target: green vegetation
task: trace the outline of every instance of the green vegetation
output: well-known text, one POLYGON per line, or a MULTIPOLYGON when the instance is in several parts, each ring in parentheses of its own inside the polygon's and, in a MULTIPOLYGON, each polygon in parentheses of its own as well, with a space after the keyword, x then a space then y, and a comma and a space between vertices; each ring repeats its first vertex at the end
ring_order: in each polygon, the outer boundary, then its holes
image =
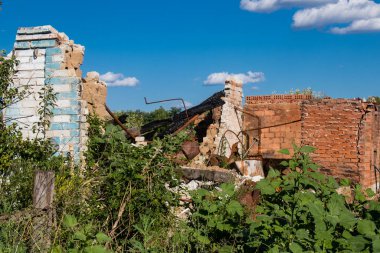
MULTIPOLYGON (((317 172, 318 166, 312 162, 309 155, 315 149, 308 146, 300 147, 294 146, 294 157, 281 163, 282 168, 271 168, 267 177, 255 185, 237 191, 233 184, 224 184, 212 189, 200 189, 190 192, 192 202, 180 206, 180 196, 176 190, 181 184, 176 171, 177 165, 171 158, 179 149, 182 142, 188 139, 191 132, 184 131, 175 137, 167 136, 163 139, 156 139, 146 147, 136 147, 130 143, 120 128, 101 121, 95 117, 90 117, 89 141, 85 167, 77 167, 70 158, 57 155, 54 146, 47 140, 37 138, 32 140, 22 138, 20 128, 15 125, 0 124, 0 252, 28 252, 32 243, 33 220, 32 199, 33 175, 36 170, 55 171, 54 221, 51 236, 51 252, 247 252, 380 252, 380 204, 374 200, 367 200, 375 194, 369 190, 364 191, 360 186, 355 186, 353 201, 346 201, 344 196, 337 194, 336 189, 341 185, 351 185, 346 179, 339 183, 333 178, 317 172), (241 204, 239 197, 254 190, 261 193, 259 204, 247 207, 241 204), (179 219, 175 214, 186 209, 190 215, 179 219), (279 171, 288 167, 289 173, 285 175, 279 171)), ((0 91, 3 109, 24 97, 27 91, 15 89, 9 85, 15 61, 0 57, 0 91)), ((54 96, 48 86, 43 95, 47 105, 41 106, 41 114, 45 120, 54 105, 54 96)), ((171 116, 162 110, 162 114, 156 113, 154 120, 171 116)), ((152 119, 153 115, 144 115, 141 123, 152 119)), ((47 128, 49 121, 43 121, 43 129, 47 128)), ((280 150, 285 154, 290 154, 289 150, 280 150)))
POLYGON ((369 97, 368 98, 368 102, 370 102, 380 104, 380 97, 378 96, 371 96, 369 97))
POLYGON ((150 112, 147 112, 139 110, 134 110, 136 111, 131 110, 118 112, 115 114, 123 121, 125 121, 124 125, 125 124, 127 128, 139 128, 143 125, 156 120, 161 120, 171 118, 176 114, 180 112, 181 108, 173 107, 168 110, 164 109, 163 107, 159 107, 159 108, 150 112))
MULTIPOLYGON (((328 95, 321 91, 316 91, 309 87, 307 88, 302 89, 296 88, 297 89, 292 89, 289 91, 284 92, 283 94, 298 95, 310 95, 314 98, 319 98, 319 99, 323 98, 327 98, 328 96, 328 95)), ((278 94, 277 93, 276 91, 272 93, 274 93, 274 94, 278 94)))

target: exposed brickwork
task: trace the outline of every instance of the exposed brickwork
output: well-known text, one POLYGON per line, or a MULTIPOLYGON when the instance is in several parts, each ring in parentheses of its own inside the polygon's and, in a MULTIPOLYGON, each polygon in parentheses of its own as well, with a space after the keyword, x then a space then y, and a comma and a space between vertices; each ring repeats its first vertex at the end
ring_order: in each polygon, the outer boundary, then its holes
POLYGON ((278 149, 287 148, 291 149, 291 143, 314 146, 318 149, 312 156, 315 162, 322 166, 321 171, 339 178, 350 178, 356 182, 360 182, 363 186, 375 188, 376 182, 374 171, 375 166, 379 167, 380 155, 378 150, 380 146, 380 119, 378 109, 372 104, 367 104, 357 100, 341 99, 311 99, 307 97, 275 96, 279 97, 269 96, 248 97, 245 110, 256 117, 244 114, 244 128, 248 130, 250 144, 254 138, 260 139, 260 145, 256 145, 250 149, 250 156, 262 155, 263 159, 282 159, 287 157, 277 153, 278 149))
POLYGON ((359 125, 364 112, 362 106, 361 101, 345 100, 312 100, 302 102, 302 144, 317 147, 316 153, 312 154, 314 161, 324 167, 320 170, 338 177, 347 177, 359 182, 360 178, 358 167, 359 160, 357 143, 360 135, 359 125))
POLYGON ((22 130, 22 134, 26 138, 46 137, 51 139, 57 146, 59 151, 64 154, 70 153, 75 161, 80 161, 83 153, 86 149, 88 124, 86 123, 87 107, 86 101, 82 100, 80 96, 81 88, 81 76, 80 65, 82 64, 84 49, 81 45, 76 44, 63 33, 60 33, 51 26, 40 26, 36 27, 26 27, 18 29, 14 46, 14 54, 16 58, 20 63, 17 67, 15 75, 13 77, 13 86, 20 88, 28 87, 28 96, 23 100, 12 105, 5 110, 5 117, 10 119, 9 123, 17 122, 22 130), (33 129, 37 125, 40 120, 38 113, 42 100, 39 93, 45 85, 51 85, 57 98, 56 105, 52 112, 50 128, 46 132, 46 136, 43 136, 40 130, 38 136, 33 129))
MULTIPOLYGON (((231 155, 231 148, 235 143, 239 143, 239 138, 241 137, 242 125, 242 113, 234 108, 237 107, 241 109, 243 93, 242 92, 242 83, 232 80, 227 80, 225 83, 225 90, 224 88, 225 95, 224 99, 225 103, 222 107, 220 123, 219 130, 216 138, 214 143, 216 148, 215 153, 220 155, 224 155, 228 157, 231 155)), ((239 145, 240 150, 242 145, 239 145)))
POLYGON ((293 95, 290 95, 291 99, 282 100, 282 95, 280 99, 276 99, 272 96, 247 97, 247 101, 255 101, 255 103, 249 103, 245 105, 244 123, 244 128, 247 132, 249 136, 249 142, 250 150, 249 155, 253 157, 258 156, 262 156, 263 158, 280 159, 288 158, 288 157, 277 152, 279 150, 285 148, 291 150, 293 142, 300 144, 301 132, 301 111, 300 104, 303 100, 295 99, 293 95))
POLYGON ((310 99, 313 97, 310 95, 306 95, 302 94, 294 95, 285 94, 279 95, 274 95, 254 96, 250 96, 246 97, 246 104, 253 104, 265 102, 269 103, 275 103, 294 102, 298 102, 301 100, 305 100, 310 99))

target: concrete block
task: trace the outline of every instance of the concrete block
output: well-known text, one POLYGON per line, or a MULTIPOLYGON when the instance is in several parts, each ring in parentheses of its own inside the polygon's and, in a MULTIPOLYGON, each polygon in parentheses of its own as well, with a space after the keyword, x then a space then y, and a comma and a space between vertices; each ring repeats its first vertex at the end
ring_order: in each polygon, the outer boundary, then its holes
POLYGON ((68 138, 72 137, 70 135, 70 130, 49 130, 48 132, 47 130, 46 136, 47 138, 51 138, 56 137, 63 138, 67 137, 68 138))
POLYGON ((45 84, 45 78, 31 78, 33 79, 25 78, 14 78, 13 80, 13 84, 17 86, 26 86, 24 85, 33 86, 41 86, 45 84))
POLYGON ((64 56, 62 55, 53 55, 52 57, 52 61, 55 62, 63 62, 64 60, 64 56))
POLYGON ((80 137, 80 130, 70 130, 70 136, 73 137, 80 137))
POLYGON ((26 118, 28 122, 32 123, 36 123, 40 122, 40 120, 39 116, 37 116, 33 115, 35 116, 30 116, 26 118))
POLYGON ((78 114, 79 115, 70 115, 70 121, 73 122, 80 122, 80 117, 82 117, 78 114))
POLYGON ((36 40, 31 42, 31 48, 40 48, 55 47, 57 45, 57 41, 55 40, 36 40))
POLYGON ((54 115, 78 115, 80 110, 81 109, 75 106, 74 107, 68 108, 55 108, 52 110, 54 115))
POLYGON ((52 78, 47 78, 46 81, 47 84, 57 85, 68 84, 78 84, 80 83, 80 79, 76 77, 50 77, 52 78))
POLYGON ((31 47, 31 43, 29 42, 15 42, 14 44, 14 48, 17 49, 30 49, 31 47))
POLYGON ((44 70, 45 66, 45 64, 43 63, 19 63, 21 64, 17 65, 16 70, 20 70, 18 71, 25 70, 44 70))
POLYGON ((35 108, 29 107, 31 108, 21 108, 20 111, 20 115, 27 116, 39 115, 38 114, 37 112, 38 108, 39 107, 33 107, 35 108))
POLYGON ((62 108, 67 107, 71 107, 73 105, 77 105, 77 101, 73 100, 75 101, 71 100, 57 100, 56 105, 57 107, 62 108))
POLYGON ((54 55, 61 54, 63 53, 61 49, 56 47, 52 48, 46 48, 46 56, 50 56, 54 55))
POLYGON ((54 93, 55 92, 59 93, 64 92, 70 92, 72 90, 72 86, 70 84, 66 84, 64 85, 57 85, 53 86, 54 93))
POLYGON ((46 63, 45 65, 45 69, 51 69, 56 70, 61 69, 61 63, 46 63))
POLYGON ((17 50, 16 48, 15 52, 15 54, 14 52, 16 58, 19 57, 33 57, 34 51, 35 50, 17 50))
POLYGON ((75 70, 73 69, 65 69, 63 70, 56 70, 53 72, 52 73, 51 77, 71 77, 76 76, 75 70))
POLYGON ((60 54, 56 55, 50 56, 46 56, 46 63, 60 62, 60 63, 64 62, 64 56, 60 54))
POLYGON ((49 25, 44 25, 44 26, 26 27, 22 27, 18 28, 17 33, 18 35, 27 34, 43 34, 54 33, 58 34, 58 31, 51 26, 49 25))
POLYGON ((71 118, 73 116, 69 115, 54 115, 51 119, 51 123, 70 123, 72 121, 71 118))
POLYGON ((18 108, 13 108, 9 107, 11 108, 6 108, 5 111, 5 116, 9 118, 13 118, 13 117, 21 115, 20 114, 20 109, 18 108))
POLYGON ((28 41, 41 40, 54 39, 58 39, 58 34, 50 33, 46 33, 48 34, 17 34, 16 37, 16 41, 28 41))
POLYGON ((20 102, 23 109, 24 108, 38 108, 39 106, 39 101, 37 101, 33 99, 27 99, 23 100, 20 102))
POLYGON ((44 78, 45 76, 45 74, 43 70, 33 70, 31 71, 19 71, 15 73, 14 77, 17 78, 44 78))
POLYGON ((17 57, 17 61, 20 63, 30 63, 33 58, 31 57, 17 57))
POLYGON ((45 57, 44 55, 42 56, 38 56, 37 58, 31 57, 31 61, 29 62, 34 63, 45 63, 45 57))
POLYGON ((50 127, 50 130, 66 130, 79 129, 79 123, 52 123, 50 127))
POLYGON ((58 100, 64 99, 62 100, 69 99, 78 99, 80 97, 79 92, 75 91, 72 91, 68 92, 64 92, 58 93, 56 97, 57 97, 58 100))

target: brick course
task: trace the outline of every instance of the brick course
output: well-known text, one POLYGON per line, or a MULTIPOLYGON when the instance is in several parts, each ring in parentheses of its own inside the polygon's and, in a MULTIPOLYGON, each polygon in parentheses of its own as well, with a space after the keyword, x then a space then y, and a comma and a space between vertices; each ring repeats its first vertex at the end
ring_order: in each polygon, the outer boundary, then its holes
POLYGON ((42 100, 39 93, 45 85, 51 85, 56 95, 57 101, 57 105, 53 110, 53 117, 50 119, 51 123, 50 127, 47 131, 45 137, 50 138, 57 144, 59 151, 63 153, 70 152, 76 162, 81 159, 82 151, 86 150, 86 140, 87 125, 86 121, 87 109, 86 101, 82 100, 80 95, 82 82, 81 77, 81 72, 79 68, 82 63, 84 51, 84 47, 73 43, 65 34, 58 32, 50 26, 41 26, 39 27, 27 27, 18 29, 14 46, 14 54, 20 63, 16 68, 13 85, 20 87, 29 86, 29 95, 23 100, 10 106, 5 111, 5 117, 11 119, 10 123, 17 122, 22 129, 23 136, 27 138, 44 137, 33 133, 33 127, 40 121, 37 111, 42 100))
POLYGON ((313 99, 307 96, 285 95, 247 97, 244 110, 256 117, 244 114, 244 128, 249 136, 249 143, 253 143, 254 138, 259 139, 260 144, 253 146, 250 150, 250 156, 261 156, 265 159, 283 159, 288 157, 278 153, 279 149, 286 148, 290 149, 293 142, 299 145, 310 145, 318 148, 312 157, 315 162, 321 165, 321 171, 338 178, 348 178, 360 183, 365 187, 376 188, 376 180, 374 172, 375 166, 379 167, 380 156, 378 150, 380 146, 380 119, 377 106, 365 103, 359 100, 341 99, 313 99))

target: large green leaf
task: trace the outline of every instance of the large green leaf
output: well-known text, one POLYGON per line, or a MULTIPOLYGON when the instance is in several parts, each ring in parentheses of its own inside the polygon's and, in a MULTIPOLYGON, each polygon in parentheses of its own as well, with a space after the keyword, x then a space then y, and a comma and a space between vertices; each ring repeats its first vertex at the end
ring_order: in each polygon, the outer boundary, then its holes
POLYGON ((234 200, 231 201, 231 202, 227 204, 226 209, 229 214, 233 215, 238 214, 239 216, 243 216, 243 210, 244 210, 242 206, 238 201, 234 200))
POLYGON ((221 247, 219 247, 217 252, 222 253, 229 253, 234 252, 234 247, 229 245, 225 245, 221 247))
POLYGON ((375 231, 376 227, 375 223, 373 221, 369 220, 359 220, 357 223, 357 228, 359 233, 366 236, 371 236, 376 235, 375 231))
POLYGON ((291 152, 287 149, 282 149, 278 151, 278 153, 285 154, 285 155, 289 155, 290 153, 291 152))
POLYGON ((76 220, 75 216, 69 215, 65 215, 63 221, 63 225, 68 228, 72 228, 78 224, 77 219, 76 220))
POLYGON ((98 242, 102 244, 107 242, 111 240, 112 239, 105 234, 101 232, 100 232, 96 234, 96 238, 98 242))
POLYGON ((302 253, 304 252, 301 246, 297 243, 294 242, 290 244, 289 247, 291 251, 291 252, 296 253, 302 253))
POLYGON ((377 238, 373 240, 372 243, 373 252, 380 252, 380 238, 377 238))
POLYGON ((308 239, 309 237, 309 231, 308 231, 305 229, 298 229, 296 232, 296 237, 301 240, 308 239))
POLYGON ((311 153, 315 151, 316 149, 315 147, 304 145, 306 146, 302 146, 299 151, 302 153, 311 153))
POLYGON ((356 220, 354 215, 350 212, 347 210, 343 211, 342 211, 339 216, 339 223, 345 228, 349 230, 350 229, 356 224, 356 220))
POLYGON ((102 246, 98 245, 93 245, 95 246, 89 246, 85 248, 85 252, 88 253, 107 253, 107 249, 102 246))
POLYGON ((260 190, 262 194, 267 195, 271 195, 275 193, 275 189, 270 183, 267 179, 266 179, 259 181, 256 185, 256 189, 260 190))
POLYGON ((208 237, 204 236, 197 232, 196 233, 195 231, 194 236, 197 240, 199 243, 204 244, 209 244, 211 243, 208 237))
POLYGON ((83 232, 77 231, 74 233, 74 239, 76 239, 82 241, 86 241, 87 238, 83 232))
POLYGON ((225 183, 221 184, 220 188, 222 189, 223 193, 228 195, 231 196, 233 195, 235 191, 235 187, 234 184, 228 183, 225 183))
POLYGON ((361 252, 366 248, 366 244, 369 242, 362 236, 355 236, 351 238, 350 238, 349 242, 352 250, 354 251, 352 252, 361 252))

